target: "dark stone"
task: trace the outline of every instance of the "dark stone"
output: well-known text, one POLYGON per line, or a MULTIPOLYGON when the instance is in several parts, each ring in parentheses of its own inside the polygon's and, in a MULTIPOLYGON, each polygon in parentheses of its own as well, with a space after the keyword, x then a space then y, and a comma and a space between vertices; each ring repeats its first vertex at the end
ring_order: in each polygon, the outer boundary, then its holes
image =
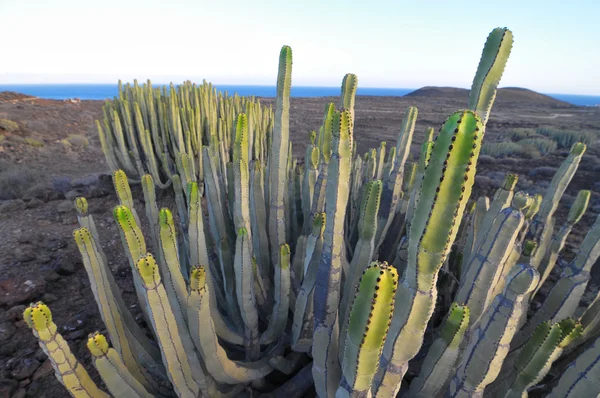
POLYGON ((42 364, 35 372, 32 377, 32 380, 37 380, 45 377, 54 373, 54 369, 50 360, 46 357, 45 361, 42 364))
POLYGON ((80 313, 74 316, 73 316, 66 322, 62 325, 61 330, 64 332, 70 332, 80 330, 84 327, 88 319, 88 315, 84 313, 80 313))
POLYGON ((18 247, 14 250, 13 255, 16 260, 21 263, 24 263, 32 261, 36 259, 36 257, 34 253, 33 254, 34 249, 30 246, 28 247, 18 247))
POLYGON ((31 275, 30 277, 18 276, 13 278, 5 279, 0 281, 0 306, 12 307, 17 304, 25 303, 29 303, 33 301, 44 293, 46 285, 46 281, 42 277, 35 275, 31 275))
POLYGON ((45 275, 44 274, 44 279, 48 282, 55 282, 61 278, 61 276, 53 270, 52 270, 45 275))
POLYGON ((17 381, 10 379, 0 379, 0 398, 10 398, 14 392, 18 389, 19 384, 17 381))
POLYGON ((22 198, 27 201, 31 201, 35 199, 47 202, 55 200, 59 200, 64 198, 64 194, 60 191, 56 191, 52 185, 47 183, 35 185, 27 190, 22 198))
POLYGON ((26 207, 29 209, 41 207, 44 203, 42 200, 34 198, 34 199, 29 200, 26 204, 26 207))
POLYGON ((31 377, 39 367, 40 367, 41 363, 35 359, 31 358, 22 358, 14 363, 11 371, 11 375, 14 379, 19 380, 23 380, 31 377))
POLYGON ((44 243, 43 247, 48 250, 52 252, 55 252, 68 246, 68 244, 67 240, 59 238, 55 238, 54 237, 50 238, 44 243))
POLYGON ((26 391, 24 388, 20 388, 13 394, 11 398, 25 398, 26 396, 26 391))
POLYGON ((9 310, 4 313, 4 316, 0 317, 1 321, 14 321, 22 319, 22 316, 24 311, 27 307, 24 305, 18 305, 11 307, 9 310))
POLYGON ((41 394, 43 386, 42 385, 41 381, 36 380, 31 383, 27 389, 26 396, 27 397, 39 397, 41 394))
POLYGON ((73 332, 67 333, 65 335, 65 339, 71 341, 75 340, 79 340, 87 337, 88 333, 84 330, 78 330, 73 332))
POLYGON ((14 212, 23 210, 27 207, 24 201, 20 199, 16 199, 14 200, 5 200, 0 202, 0 214, 14 212))
POLYGON ((56 296, 50 293, 44 293, 44 295, 42 297, 42 301, 47 304, 54 302, 58 299, 56 296))
POLYGON ((5 321, 0 323, 0 342, 3 342, 8 340, 14 333, 16 329, 12 323, 13 322, 7 321, 5 321))
POLYGON ((83 196, 85 197, 86 196, 84 192, 82 190, 76 189, 74 189, 69 191, 65 194, 65 198, 70 201, 74 201, 77 197, 83 196))

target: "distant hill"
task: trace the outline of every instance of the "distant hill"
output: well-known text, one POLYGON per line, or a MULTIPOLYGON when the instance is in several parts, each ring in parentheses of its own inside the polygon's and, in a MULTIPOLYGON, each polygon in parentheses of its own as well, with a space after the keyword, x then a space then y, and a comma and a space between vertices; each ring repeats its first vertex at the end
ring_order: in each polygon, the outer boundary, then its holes
MULTIPOLYGON (((521 102, 534 103, 538 105, 548 106, 567 107, 574 105, 528 89, 516 87, 507 87, 498 89, 496 101, 503 103, 516 103, 521 102)), ((468 101, 469 89, 446 87, 426 86, 405 95, 406 97, 410 97, 454 99, 464 101, 468 101)))

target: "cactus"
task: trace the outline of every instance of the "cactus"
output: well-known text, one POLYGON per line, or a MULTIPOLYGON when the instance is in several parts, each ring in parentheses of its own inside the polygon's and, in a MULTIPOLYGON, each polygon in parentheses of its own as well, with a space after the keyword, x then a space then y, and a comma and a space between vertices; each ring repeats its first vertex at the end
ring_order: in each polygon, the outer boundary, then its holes
MULTIPOLYGON (((597 299, 578 319, 573 312, 589 279, 589 270, 600 253, 600 220, 591 228, 574 261, 561 270, 562 276, 538 311, 527 318, 527 306, 539 282, 537 268, 545 275, 551 270, 569 231, 584 213, 588 193, 579 196, 564 227, 553 235, 555 209, 586 148, 576 143, 544 196, 513 192, 518 176, 509 174, 491 202, 484 196, 466 212, 485 128, 497 86, 512 45, 512 32, 497 28, 488 38, 473 85, 468 108, 450 114, 435 138, 429 129, 417 165, 405 166, 418 110, 409 107, 393 149, 383 143, 363 156, 357 154, 354 134, 357 76, 348 73, 343 79, 339 105, 327 104, 319 131, 311 133, 303 161, 293 158, 289 121, 292 54, 288 46, 281 48, 275 113, 255 99, 219 93, 208 83, 152 88, 151 83, 120 86, 119 96, 104 106, 105 124, 98 123, 101 145, 111 168, 118 201, 114 214, 148 330, 136 325, 109 270, 95 223, 83 197, 75 201, 80 227, 74 233, 107 334, 92 334, 87 346, 108 390, 115 396, 304 396, 313 383, 318 396, 393 396, 403 388, 411 396, 480 396, 485 389, 495 395, 504 388, 517 397, 540 380, 553 364, 596 336, 600 317, 597 299), (159 208, 155 189, 172 185, 176 209, 159 208), (129 184, 142 184, 146 220, 140 220, 129 184), (417 371, 421 371, 403 380, 409 366, 417 371), (435 329, 445 314, 444 327, 435 329), (149 225, 145 237, 141 225, 149 225)), ((72 368, 61 367, 56 375, 72 393, 104 396, 71 355, 52 322, 40 321, 39 314, 50 314, 46 306, 34 305, 24 314, 43 347, 57 343, 72 368)), ((56 352, 47 350, 57 368, 63 365, 56 352)))
POLYGON ((26 323, 32 330, 39 342, 40 347, 48 356, 55 371, 55 375, 59 380, 67 389, 73 397, 91 397, 108 398, 109 395, 100 390, 90 377, 86 370, 76 359, 72 353, 68 345, 60 333, 58 333, 56 324, 53 322, 52 315, 48 307, 42 301, 29 306, 24 312, 23 316, 26 323))

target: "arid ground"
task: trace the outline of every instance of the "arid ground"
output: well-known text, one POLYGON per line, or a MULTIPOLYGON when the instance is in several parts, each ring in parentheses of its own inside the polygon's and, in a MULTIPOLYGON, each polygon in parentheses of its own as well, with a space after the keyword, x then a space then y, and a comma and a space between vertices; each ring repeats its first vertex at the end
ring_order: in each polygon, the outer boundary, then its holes
MULTIPOLYGON (((78 226, 71 201, 80 194, 88 198, 89 206, 99 228, 103 247, 108 256, 110 266, 134 314, 139 314, 129 268, 110 212, 116 201, 95 128, 95 120, 102 116, 102 101, 52 101, 5 92, 0 94, 0 119, 9 119, 19 126, 11 131, 0 129, 0 397, 68 397, 67 393, 55 378, 50 364, 22 319, 22 313, 28 303, 41 299, 52 308, 54 320, 76 356, 99 383, 85 344, 89 333, 104 328, 71 232, 78 226)), ((600 212, 600 108, 574 106, 528 91, 517 89, 500 90, 488 126, 484 146, 490 142, 510 141, 514 130, 545 126, 556 130, 589 131, 596 135, 583 159, 579 170, 569 187, 559 209, 557 225, 561 225, 579 189, 590 189, 593 193, 588 211, 568 241, 569 245, 561 261, 566 261, 573 256, 573 247, 579 243, 600 212)), ((404 112, 410 104, 419 108, 419 114, 412 149, 412 160, 415 160, 427 126, 438 128, 451 111, 466 107, 467 90, 427 88, 405 97, 357 97, 355 131, 359 154, 385 140, 394 145, 404 112)), ((528 157, 507 156, 500 158, 481 156, 473 199, 482 194, 492 195, 509 170, 520 175, 518 188, 533 193, 543 193, 569 149, 559 148, 550 154, 528 157)), ((337 98, 293 98, 291 113, 291 132, 295 156, 302 156, 309 131, 319 129, 325 103, 337 98)), ((598 290, 600 270, 595 270, 588 297, 598 290)), ((164 207, 172 204, 166 192, 159 199, 164 207)), ((140 206, 141 192, 134 186, 134 196, 140 206)), ((272 99, 264 99, 262 103, 271 103, 272 99)))

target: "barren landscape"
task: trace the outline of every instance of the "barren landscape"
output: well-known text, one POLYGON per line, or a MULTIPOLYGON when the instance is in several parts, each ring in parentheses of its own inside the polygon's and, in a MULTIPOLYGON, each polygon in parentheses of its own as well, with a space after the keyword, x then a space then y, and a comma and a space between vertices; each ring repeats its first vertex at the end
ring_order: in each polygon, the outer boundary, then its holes
MULTIPOLYGON (((95 219, 109 264, 137 319, 142 323, 129 268, 111 212, 116 201, 109 172, 97 136, 95 120, 102 118, 102 101, 65 101, 47 100, 3 91, 0 95, 0 118, 15 122, 16 126, 0 126, 0 397, 68 397, 68 393, 54 376, 53 369, 31 332, 22 319, 22 312, 29 303, 41 299, 50 306, 56 322, 73 351, 97 382, 101 383, 90 361, 90 355, 85 346, 88 333, 104 329, 72 233, 78 224, 72 201, 78 196, 85 196, 95 219)), ((495 143, 514 142, 526 151, 509 154, 482 155, 479 162, 473 200, 482 195, 492 196, 508 171, 518 173, 520 177, 517 187, 530 193, 543 193, 554 173, 568 152, 568 147, 560 144, 548 151, 527 147, 521 140, 531 135, 543 136, 538 127, 553 131, 586 132, 590 143, 578 171, 568 188, 559 209, 557 225, 561 225, 578 191, 585 188, 592 191, 589 209, 570 238, 561 262, 573 256, 572 244, 580 242, 600 212, 600 108, 575 106, 527 90, 512 88, 500 89, 487 127, 484 148, 493 148, 495 143)), ((466 106, 468 90, 426 87, 404 97, 356 97, 355 132, 359 154, 379 145, 382 140, 394 145, 404 112, 408 106, 417 106, 419 113, 411 157, 414 162, 427 127, 439 128, 449 113, 466 106)), ((320 127, 325 103, 338 100, 331 98, 292 98, 290 132, 296 158, 303 156, 308 133, 320 127)), ((600 287, 600 271, 595 266, 588 294, 583 297, 591 297, 600 287)), ((173 206, 169 191, 159 197, 160 205, 173 206)), ((133 186, 136 205, 142 206, 140 188, 133 186)), ((264 98, 263 104, 273 104, 273 99, 264 98)))

